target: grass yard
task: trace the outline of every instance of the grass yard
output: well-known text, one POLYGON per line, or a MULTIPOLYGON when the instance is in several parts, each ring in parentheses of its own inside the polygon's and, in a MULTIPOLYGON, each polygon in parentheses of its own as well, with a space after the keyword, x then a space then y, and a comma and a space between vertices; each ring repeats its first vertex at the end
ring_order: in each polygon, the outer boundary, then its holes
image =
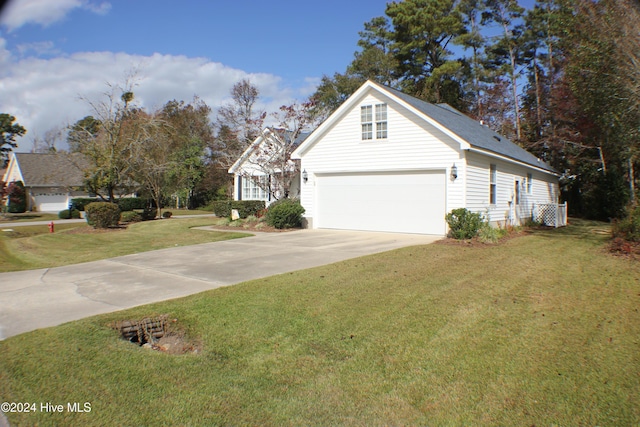
POLYGON ((220 289, 180 299, 100 316, 18 336, 0 342, 0 402, 38 402, 37 413, 8 413, 12 426, 197 425, 283 425, 576 426, 580 425, 627 426, 640 424, 640 262, 611 256, 603 247, 608 236, 605 225, 585 222, 564 229, 541 231, 494 246, 436 244, 402 249, 220 289), (168 313, 201 348, 197 354, 172 355, 142 348, 120 339, 107 325, 112 322, 168 313), (41 413, 39 403, 90 402, 91 413, 41 413))
POLYGON ((11 232, 0 229, 0 272, 16 271, 59 266, 96 260, 176 246, 183 246, 242 237, 248 235, 240 233, 214 232, 190 229, 199 226, 212 225, 214 221, 207 217, 149 221, 132 224, 125 229, 95 230, 84 223, 72 223, 56 222, 54 234, 49 233, 47 225, 14 227, 11 232))
POLYGON ((4 224, 14 222, 20 223, 20 222, 43 221, 54 221, 59 219, 57 214, 51 213, 29 212, 14 214, 9 213, 3 214, 0 213, 0 224, 4 224))
POLYGON ((185 209, 179 209, 163 208, 162 210, 163 212, 168 211, 172 212, 172 216, 181 216, 190 215, 188 216, 197 215, 213 215, 213 212, 211 210, 197 209, 193 209, 189 210, 185 209))

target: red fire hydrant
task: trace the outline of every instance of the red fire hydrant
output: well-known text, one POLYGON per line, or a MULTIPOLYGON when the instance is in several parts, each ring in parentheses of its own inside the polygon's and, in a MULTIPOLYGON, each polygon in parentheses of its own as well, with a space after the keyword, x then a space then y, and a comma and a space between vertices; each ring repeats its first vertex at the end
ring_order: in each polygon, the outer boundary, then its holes
POLYGON ((54 233, 54 223, 52 220, 48 225, 49 231, 50 233, 54 233))

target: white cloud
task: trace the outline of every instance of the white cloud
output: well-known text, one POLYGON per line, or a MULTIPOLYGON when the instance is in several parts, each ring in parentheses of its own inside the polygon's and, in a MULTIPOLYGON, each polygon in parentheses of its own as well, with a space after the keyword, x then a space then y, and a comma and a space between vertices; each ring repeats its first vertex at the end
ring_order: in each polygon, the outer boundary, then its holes
POLYGON ((6 6, 0 19, 0 24, 5 25, 10 32, 26 24, 31 23, 38 24, 45 27, 61 20, 74 9, 79 8, 99 14, 107 14, 111 7, 110 3, 106 2, 97 3, 89 0, 10 0, 6 6))
POLYGON ((19 44, 17 47, 17 51, 23 56, 27 55, 29 52, 33 52, 37 55, 40 56, 48 54, 57 54, 61 52, 55 47, 53 42, 49 41, 44 41, 42 42, 38 42, 19 44))
POLYGON ((201 58, 155 54, 151 56, 144 56, 107 52, 87 52, 49 59, 31 58, 16 59, 6 50, 4 40, 0 38, 0 82, 2 93, 0 100, 0 111, 15 116, 18 122, 27 129, 27 134, 19 140, 18 151, 30 151, 34 137, 41 136, 50 129, 74 123, 84 117, 93 113, 86 100, 82 102, 81 97, 97 102, 105 99, 104 94, 110 88, 105 84, 124 85, 128 73, 137 68, 137 85, 134 89, 135 98, 139 105, 150 110, 156 109, 173 99, 190 102, 195 94, 215 110, 229 100, 229 90, 238 81, 246 77, 259 89, 261 102, 257 107, 273 112, 281 105, 287 104, 310 93, 310 86, 300 90, 286 87, 278 76, 267 74, 252 74, 201 58))

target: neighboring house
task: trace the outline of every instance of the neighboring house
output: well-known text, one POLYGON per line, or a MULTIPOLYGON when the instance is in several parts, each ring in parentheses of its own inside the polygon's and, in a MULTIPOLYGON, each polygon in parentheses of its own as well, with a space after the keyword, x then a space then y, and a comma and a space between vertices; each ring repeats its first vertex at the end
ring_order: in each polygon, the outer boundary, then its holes
POLYGON ((294 140, 292 132, 273 128, 265 128, 261 133, 230 168, 228 172, 234 174, 234 189, 233 194, 234 200, 263 200, 267 205, 285 196, 295 198, 300 197, 300 172, 299 163, 290 159, 288 155, 283 158, 282 153, 290 153, 306 139, 310 133, 300 132, 294 140), (287 191, 282 188, 282 168, 289 177, 291 184, 287 191))
POLYGON ((301 186, 301 201, 309 227, 444 235, 447 231, 445 215, 453 209, 464 208, 483 214, 494 225, 518 224, 535 215, 542 205, 558 203, 559 189, 558 173, 547 164, 507 139, 445 104, 433 105, 368 80, 304 141, 292 154, 291 158, 300 160, 305 179, 301 186))
POLYGON ((84 175, 83 170, 88 164, 85 158, 80 154, 56 153, 11 153, 9 163, 3 179, 8 184, 12 182, 22 181, 25 187, 27 198, 27 210, 43 212, 58 212, 68 208, 72 198, 79 197, 87 197, 88 193, 83 190, 84 175))

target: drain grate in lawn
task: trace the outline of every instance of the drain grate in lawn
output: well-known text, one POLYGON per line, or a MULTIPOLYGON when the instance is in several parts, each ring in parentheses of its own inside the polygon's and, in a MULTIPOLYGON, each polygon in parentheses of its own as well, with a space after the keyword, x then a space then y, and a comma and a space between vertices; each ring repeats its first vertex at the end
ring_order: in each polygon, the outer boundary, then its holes
POLYGON ((176 354, 197 353, 201 350, 197 342, 187 339, 186 333, 177 326, 177 319, 168 320, 168 314, 154 317, 146 317, 140 320, 128 320, 118 321, 111 324, 111 328, 117 330, 122 338, 143 348, 164 352, 170 354, 176 354))

